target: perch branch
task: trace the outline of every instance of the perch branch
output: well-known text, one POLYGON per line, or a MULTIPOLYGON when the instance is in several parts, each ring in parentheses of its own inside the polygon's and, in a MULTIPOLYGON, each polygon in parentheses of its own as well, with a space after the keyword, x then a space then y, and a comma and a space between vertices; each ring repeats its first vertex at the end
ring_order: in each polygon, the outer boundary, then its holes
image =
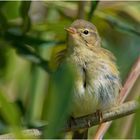
POLYGON ((113 120, 126 116, 135 112, 138 108, 139 107, 138 102, 134 101, 130 101, 128 102, 113 108, 111 109, 112 110, 104 111, 102 115, 103 115, 102 122, 100 122, 100 118, 95 113, 93 114, 81 117, 75 119, 74 122, 71 122, 71 127, 67 126, 66 125, 64 129, 65 131, 69 131, 73 130, 73 131, 77 130, 81 128, 86 128, 97 125, 101 123, 113 120))
POLYGON ((140 56, 139 56, 136 62, 132 68, 130 73, 122 89, 121 89, 119 102, 122 103, 124 102, 130 92, 136 81, 140 75, 140 56))
MULTIPOLYGON (((131 102, 127 102, 119 106, 112 108, 112 110, 106 111, 103 112, 103 117, 102 122, 105 122, 120 118, 131 114, 135 112, 139 107, 139 103, 136 101, 129 101, 131 102)), ((94 113, 94 114, 89 115, 75 119, 74 122, 72 120, 71 122, 66 124, 61 130, 62 131, 66 131, 77 130, 81 128, 86 128, 91 127, 95 125, 98 125, 100 122, 100 120, 98 116, 94 113)), ((25 136, 40 137, 42 134, 41 129, 26 129, 28 130, 23 130, 23 134, 25 134, 25 136)), ((1 134, 0 139, 4 138, 2 139, 10 138, 14 138, 14 135, 12 134, 4 134, 6 135, 2 135, 1 134)), ((46 125, 45 127, 47 127, 46 125)))

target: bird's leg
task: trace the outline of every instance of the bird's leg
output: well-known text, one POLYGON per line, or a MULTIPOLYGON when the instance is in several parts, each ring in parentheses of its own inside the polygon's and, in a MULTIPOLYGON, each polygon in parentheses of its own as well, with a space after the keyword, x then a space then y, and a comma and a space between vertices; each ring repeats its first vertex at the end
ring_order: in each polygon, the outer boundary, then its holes
POLYGON ((99 117, 99 122, 102 123, 103 121, 103 115, 101 110, 97 110, 95 114, 98 119, 99 117))

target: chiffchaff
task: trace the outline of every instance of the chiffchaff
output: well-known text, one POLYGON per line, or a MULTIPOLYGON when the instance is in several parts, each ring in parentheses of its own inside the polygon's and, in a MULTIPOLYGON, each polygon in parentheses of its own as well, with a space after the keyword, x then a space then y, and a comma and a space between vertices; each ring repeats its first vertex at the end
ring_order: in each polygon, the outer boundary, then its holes
MULTIPOLYGON (((101 42, 100 37, 95 26, 91 23, 87 21, 80 19, 73 22, 70 27, 66 29, 68 33, 68 37, 67 52, 65 59, 67 63, 69 63, 74 66, 75 70, 76 79, 74 84, 74 96, 72 102, 73 102, 73 106, 71 116, 75 118, 90 114, 95 112, 98 110, 102 111, 111 108, 111 107, 116 105, 117 99, 119 93, 120 87, 120 82, 119 73, 116 66, 115 62, 115 58, 112 53, 105 49, 101 47, 101 42)), ((79 133, 78 135, 74 135, 74 138, 78 138, 85 137, 84 133, 79 134, 81 133, 77 132, 79 133)))

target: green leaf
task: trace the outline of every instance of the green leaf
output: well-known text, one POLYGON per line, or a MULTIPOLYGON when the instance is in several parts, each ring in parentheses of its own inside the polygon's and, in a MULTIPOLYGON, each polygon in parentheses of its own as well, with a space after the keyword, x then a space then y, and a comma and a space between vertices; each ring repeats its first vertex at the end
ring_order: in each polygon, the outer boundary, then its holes
POLYGON ((7 1, 1 1, 0 4, 0 8, 2 8, 5 4, 7 1))
POLYGON ((44 106, 44 112, 45 120, 47 120, 49 124, 44 134, 44 137, 47 138, 57 138, 59 135, 62 128, 62 127, 66 121, 70 112, 71 102, 73 90, 74 74, 70 66, 68 65, 62 65, 55 73, 51 75, 51 79, 49 89, 49 93, 48 93, 46 98, 47 98, 45 103, 47 104, 45 105, 44 106))
POLYGON ((26 18, 26 17, 28 14, 30 7, 31 1, 23 1, 21 2, 20 11, 22 18, 26 18))
POLYGON ((8 124, 9 124, 9 128, 13 128, 11 129, 17 138, 22 138, 22 135, 20 130, 21 128, 21 122, 20 118, 21 120, 20 112, 16 105, 14 103, 10 103, 7 99, 5 95, 0 90, 0 112, 3 117, 8 124))
MULTIPOLYGON (((30 45, 34 47, 35 48, 36 46, 36 48, 41 46, 42 45, 44 47, 53 46, 61 44, 63 44, 66 42, 61 40, 60 41, 52 40, 46 40, 35 37, 34 37, 27 35, 20 35, 22 34, 18 33, 18 30, 13 30, 15 31, 6 32, 5 37, 5 39, 11 42, 19 43, 20 44, 22 43, 30 45)), ((0 36, 1 38, 1 33, 0 36)))
MULTIPOLYGON (((31 126, 38 127, 43 123, 40 120, 40 118, 42 114, 41 111, 42 113, 42 106, 43 102, 41 101, 44 101, 44 89, 46 89, 46 80, 48 75, 47 75, 46 71, 42 71, 42 69, 39 69, 41 68, 35 65, 32 65, 32 70, 31 77, 30 88, 28 96, 29 99, 33 99, 28 101, 28 105, 29 107, 27 108, 26 115, 27 124, 31 126)), ((37 49, 39 55, 41 55, 41 56, 46 58, 47 53, 48 55, 48 50, 45 48, 41 48, 37 49)), ((44 63, 44 67, 48 66, 46 65, 48 64, 44 63)))
POLYGON ((8 25, 6 17, 4 15, 0 9, 0 30, 5 31, 8 29, 8 25))
POLYGON ((51 73, 51 71, 49 67, 48 61, 43 59, 37 52, 36 54, 36 51, 30 46, 22 44, 15 43, 14 46, 16 47, 17 53, 27 59, 43 68, 46 72, 51 73))
MULTIPOLYGON (((2 6, 1 9, 3 13, 8 20, 19 18, 19 9, 20 1, 7 1, 3 4, 2 2, 2 6)), ((1 6, 1 1, 0 4, 1 6)))
POLYGON ((108 22, 111 27, 116 29, 122 32, 124 32, 139 36, 140 36, 140 32, 135 29, 134 26, 131 25, 126 22, 121 21, 120 19, 114 16, 112 16, 105 14, 101 12, 98 12, 97 16, 99 16, 99 17, 104 19, 104 20, 108 22))
POLYGON ((140 32, 139 32, 130 25, 121 21, 120 20, 110 16, 107 16, 107 21, 109 22, 111 26, 115 28, 120 30, 121 31, 127 32, 128 33, 132 33, 132 34, 140 36, 140 32))
POLYGON ((28 12, 29 14, 30 4, 31 6, 31 1, 22 1, 21 4, 20 9, 20 13, 23 20, 22 24, 23 28, 22 26, 23 30, 23 33, 27 33, 25 32, 29 31, 31 24, 30 18, 28 12))
POLYGON ((99 2, 99 0, 94 0, 96 1, 91 1, 91 5, 90 10, 88 16, 88 17, 89 22, 92 18, 94 12, 99 2))

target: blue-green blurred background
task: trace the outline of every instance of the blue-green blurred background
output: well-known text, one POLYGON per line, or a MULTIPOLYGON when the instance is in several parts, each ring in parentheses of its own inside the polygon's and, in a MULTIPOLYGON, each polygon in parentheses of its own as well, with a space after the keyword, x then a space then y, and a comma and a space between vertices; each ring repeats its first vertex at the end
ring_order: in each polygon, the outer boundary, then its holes
MULTIPOLYGON (((0 4, 0 134, 8 132, 12 130, 16 135, 18 137, 22 137, 20 134, 20 129, 40 127, 49 120, 53 122, 51 127, 44 131, 44 137, 56 137, 58 131, 62 125, 64 120, 67 116, 67 111, 69 108, 69 104, 70 94, 68 97, 68 92, 70 92, 71 86, 71 82, 74 78, 71 76, 71 72, 68 70, 65 72, 60 71, 52 75, 49 68, 50 66, 53 70, 58 67, 53 58, 53 56, 56 52, 66 47, 65 41, 66 39, 66 34, 64 28, 69 26, 76 18, 82 18, 90 21, 96 25, 102 39, 102 46, 112 51, 117 59, 117 63, 122 81, 123 84, 134 63, 140 54, 140 2, 125 2, 87 1, 78 1, 65 2, 57 1, 53 2, 49 1, 12 1, 1 1, 0 4), (52 81, 50 77, 56 77, 52 81), (61 75, 65 76, 65 78, 61 78, 61 75)), ((106 134, 104 138, 140 138, 140 124, 139 120, 140 114, 140 110, 136 114, 114 121, 111 127, 106 134)), ((140 77, 136 83, 127 100, 132 100, 138 98, 140 94, 140 77)), ((94 126, 89 133, 89 137, 93 137, 95 128, 94 126)))

